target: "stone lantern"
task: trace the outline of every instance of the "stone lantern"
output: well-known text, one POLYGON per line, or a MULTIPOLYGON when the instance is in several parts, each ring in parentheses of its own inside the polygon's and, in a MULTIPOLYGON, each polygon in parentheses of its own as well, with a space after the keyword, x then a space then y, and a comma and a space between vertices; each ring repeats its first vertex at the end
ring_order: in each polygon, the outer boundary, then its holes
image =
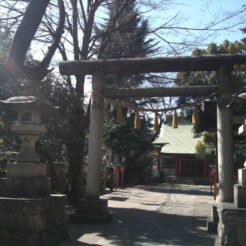
POLYGON ((66 195, 56 195, 50 194, 50 178, 46 178, 46 163, 41 163, 35 148, 35 144, 41 135, 46 133, 46 128, 41 123, 41 112, 46 112, 53 109, 52 104, 46 100, 31 96, 22 96, 18 97, 12 97, 5 101, 0 101, 2 107, 18 112, 18 122, 12 126, 12 131, 16 132, 20 138, 22 143, 16 163, 7 163, 7 177, 0 179, 0 244, 7 245, 53 245, 67 237, 65 213, 64 207, 66 203, 66 195))
POLYGON ((31 96, 22 96, 18 97, 14 97, 10 98, 5 101, 0 101, 1 104, 8 109, 15 111, 18 111, 18 122, 12 126, 12 131, 17 133, 21 140, 22 144, 17 159, 17 163, 9 163, 7 166, 7 179, 0 179, 0 195, 8 197, 21 197, 36 198, 49 196, 50 192, 50 180, 46 176, 46 164, 40 163, 40 159, 36 151, 35 146, 36 141, 40 138, 41 135, 46 133, 46 129, 44 125, 41 125, 41 119, 40 112, 51 110, 53 106, 46 100, 31 96))

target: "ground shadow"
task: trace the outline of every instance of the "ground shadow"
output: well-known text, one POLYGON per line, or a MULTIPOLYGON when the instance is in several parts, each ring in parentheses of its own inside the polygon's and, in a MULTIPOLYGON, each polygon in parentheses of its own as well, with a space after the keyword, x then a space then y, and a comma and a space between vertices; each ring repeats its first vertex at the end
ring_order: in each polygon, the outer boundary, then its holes
POLYGON ((92 240, 91 244, 84 244, 76 241, 84 235, 93 233, 100 237, 110 241, 114 245, 134 246, 147 245, 164 245, 203 246, 210 246, 214 245, 214 240, 212 236, 199 229, 201 225, 204 226, 207 218, 200 217, 184 216, 169 214, 164 214, 153 211, 149 211, 129 208, 109 208, 113 214, 113 222, 105 225, 91 225, 75 224, 69 223, 69 231, 71 239, 70 245, 76 245, 80 246, 87 245, 95 245, 92 240))
POLYGON ((192 186, 192 190, 191 187, 190 189, 191 185, 181 185, 177 184, 171 185, 167 184, 163 185, 164 184, 160 185, 143 186, 139 186, 136 188, 141 189, 147 191, 153 192, 164 193, 180 194, 191 195, 197 195, 199 192, 199 195, 203 196, 211 196, 211 194, 209 190, 208 191, 209 187, 208 186, 204 186, 202 191, 201 189, 201 185, 199 190, 194 188, 196 186, 192 186))

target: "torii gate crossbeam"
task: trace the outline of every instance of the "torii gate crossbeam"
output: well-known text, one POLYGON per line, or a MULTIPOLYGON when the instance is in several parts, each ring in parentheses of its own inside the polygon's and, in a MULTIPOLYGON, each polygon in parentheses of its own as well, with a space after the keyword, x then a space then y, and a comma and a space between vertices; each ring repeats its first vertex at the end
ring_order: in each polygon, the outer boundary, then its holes
POLYGON ((177 57, 137 58, 110 59, 104 60, 91 60, 69 61, 61 62, 59 67, 61 75, 71 75, 92 74, 96 71, 101 71, 107 74, 129 74, 150 73, 173 72, 196 71, 216 71, 222 66, 232 67, 236 64, 242 64, 246 62, 246 55, 239 54, 241 55, 222 54, 222 55, 191 56, 177 57))

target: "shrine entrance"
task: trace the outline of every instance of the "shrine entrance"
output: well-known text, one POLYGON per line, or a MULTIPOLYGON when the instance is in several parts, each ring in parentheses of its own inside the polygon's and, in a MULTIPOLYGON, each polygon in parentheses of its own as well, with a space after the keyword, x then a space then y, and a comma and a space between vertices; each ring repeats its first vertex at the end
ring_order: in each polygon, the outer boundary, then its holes
POLYGON ((156 97, 201 96, 206 97, 212 94, 217 94, 217 136, 218 158, 219 194, 216 201, 220 203, 227 202, 233 202, 233 143, 232 114, 231 109, 226 106, 230 104, 232 98, 231 77, 231 71, 234 65, 238 65, 246 63, 246 55, 212 55, 209 56, 171 57, 155 58, 143 58, 121 59, 86 61, 78 61, 62 62, 59 67, 61 75, 93 75, 92 86, 92 94, 90 112, 89 147, 88 160, 88 167, 86 193, 86 198, 79 201, 78 206, 79 213, 83 213, 82 219, 85 217, 98 218, 103 220, 108 218, 107 209, 107 200, 99 199, 100 185, 100 174, 102 142, 102 131, 104 115, 104 98, 115 98, 120 99, 129 98, 156 97), (217 78, 217 85, 213 86, 170 87, 122 89, 108 88, 104 81, 107 74, 129 74, 150 73, 173 72, 183 72, 185 71, 215 71, 217 78))

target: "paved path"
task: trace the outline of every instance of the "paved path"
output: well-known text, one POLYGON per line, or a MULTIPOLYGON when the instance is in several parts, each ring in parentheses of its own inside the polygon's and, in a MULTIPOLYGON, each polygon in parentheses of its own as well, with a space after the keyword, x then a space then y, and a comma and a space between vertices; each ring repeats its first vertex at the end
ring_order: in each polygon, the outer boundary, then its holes
POLYGON ((98 245, 109 246, 113 245, 134 246, 169 245, 200 246, 209 246, 214 244, 214 237, 206 233, 206 220, 210 215, 211 205, 213 202, 213 197, 209 195, 209 187, 204 186, 182 185, 172 185, 162 184, 160 185, 138 186, 133 188, 119 189, 118 191, 104 195, 103 198, 109 199, 109 206, 110 210, 113 214, 113 222, 105 225, 91 225, 69 224, 69 229, 72 241, 69 245, 76 245, 80 246, 87 245, 98 245))

